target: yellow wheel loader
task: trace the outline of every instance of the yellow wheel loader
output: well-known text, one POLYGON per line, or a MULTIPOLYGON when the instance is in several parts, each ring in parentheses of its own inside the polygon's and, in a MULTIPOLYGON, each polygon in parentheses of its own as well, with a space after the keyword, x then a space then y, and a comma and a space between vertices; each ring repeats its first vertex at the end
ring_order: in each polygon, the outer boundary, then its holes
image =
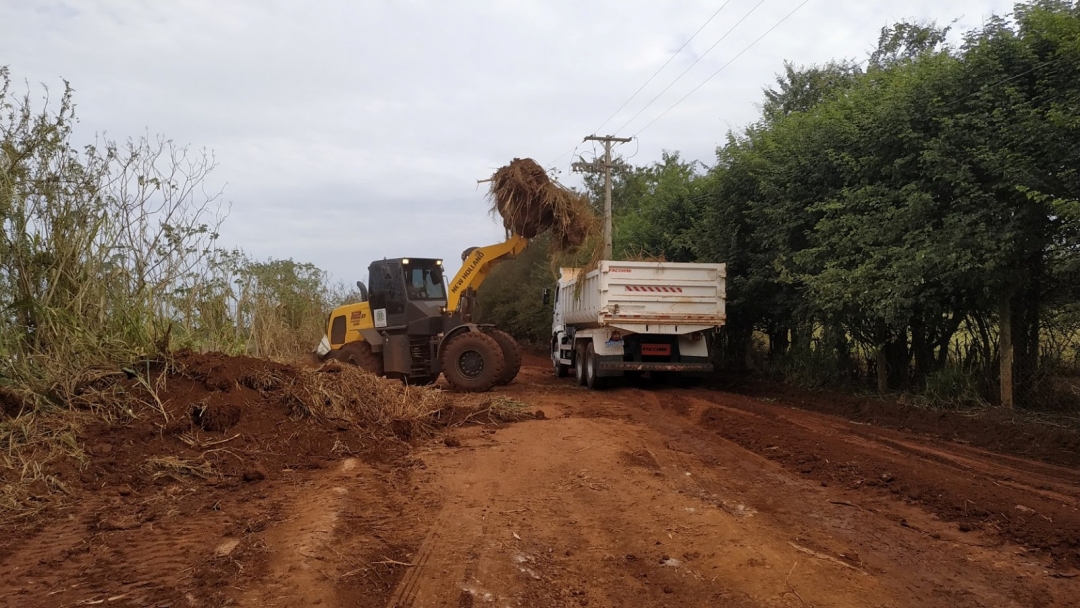
POLYGON ((447 283, 444 279, 442 259, 400 258, 372 262, 369 267, 369 285, 357 281, 362 301, 337 308, 330 315, 326 332, 315 353, 321 359, 333 359, 354 364, 379 375, 400 379, 412 384, 431 384, 442 373, 453 389, 466 392, 482 392, 510 382, 518 373, 521 363, 521 352, 513 337, 491 325, 473 323, 476 291, 494 265, 523 251, 529 242, 526 238, 514 235, 504 242, 486 247, 469 249, 463 255, 463 264, 457 275, 447 283))

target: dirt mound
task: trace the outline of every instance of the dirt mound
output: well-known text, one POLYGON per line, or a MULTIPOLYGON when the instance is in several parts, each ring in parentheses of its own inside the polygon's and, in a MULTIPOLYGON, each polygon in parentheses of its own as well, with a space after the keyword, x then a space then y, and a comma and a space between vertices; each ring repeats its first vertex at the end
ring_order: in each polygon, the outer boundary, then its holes
POLYGON ((933 410, 902 403, 892 398, 844 393, 837 391, 813 391, 795 386, 727 378, 713 386, 718 389, 738 392, 747 396, 762 397, 799 408, 841 417, 858 422, 929 435, 1002 453, 1037 459, 1050 463, 1074 467, 1080 466, 1080 429, 1073 420, 1043 420, 1033 414, 1006 408, 994 408, 970 410, 933 410))
MULTIPOLYGON (((103 487, 124 485, 139 493, 141 488, 173 482, 196 481, 227 487, 279 476, 282 470, 321 468, 324 462, 353 456, 384 463, 408 452, 409 442, 430 437, 442 426, 515 420, 521 408, 498 401, 470 399, 429 387, 413 387, 332 361, 318 367, 297 367, 247 357, 179 352, 167 363, 156 363, 109 375, 81 387, 69 406, 36 441, 24 445, 0 471, 4 502, 14 513, 25 514, 64 504, 81 490, 94 491, 103 487), (27 471, 40 473, 28 478, 27 471)), ((4 411, 13 410, 15 401, 3 394, 4 411)))
POLYGON ((83 485, 126 484, 136 488, 169 480, 201 479, 215 485, 233 485, 264 479, 285 469, 320 468, 323 461, 366 452, 379 445, 387 453, 402 452, 401 441, 430 432, 442 403, 441 393, 433 390, 419 390, 332 363, 316 369, 301 369, 253 358, 208 354, 180 353, 170 369, 160 370, 149 379, 125 381, 122 388, 128 408, 133 401, 150 405, 133 411, 132 418, 118 423, 98 422, 87 426, 81 434, 91 458, 79 477, 83 485))
POLYGON ((531 239, 551 230, 554 248, 559 251, 572 251, 582 246, 588 238, 599 231, 599 221, 585 197, 551 180, 541 166, 531 159, 515 159, 510 164, 497 170, 491 179, 490 196, 493 206, 492 210, 503 218, 504 226, 508 231, 531 239))
MULTIPOLYGON (((402 514, 390 498, 409 488, 410 471, 424 466, 411 447, 448 426, 499 424, 526 416, 525 404, 487 395, 457 395, 431 387, 412 387, 334 361, 320 366, 294 366, 246 357, 180 352, 165 361, 87 374, 65 408, 0 422, 29 440, 16 444, 0 432, 0 556, 21 556, 0 561, 0 574, 19 573, 15 593, 36 594, 35 584, 64 595, 19 605, 89 605, 121 596, 132 605, 227 605, 222 598, 240 576, 268 576, 267 528, 285 520, 283 497, 296 495, 297 504, 342 508, 347 503, 355 505, 339 527, 361 532, 367 561, 406 560, 400 539, 410 535, 383 531, 384 522, 402 514), (302 495, 313 478, 327 481, 320 498, 302 495)), ((363 578, 350 563, 346 584, 365 597, 387 593, 389 561, 363 578)), ((0 590, 0 598, 10 597, 11 586, 0 590)))

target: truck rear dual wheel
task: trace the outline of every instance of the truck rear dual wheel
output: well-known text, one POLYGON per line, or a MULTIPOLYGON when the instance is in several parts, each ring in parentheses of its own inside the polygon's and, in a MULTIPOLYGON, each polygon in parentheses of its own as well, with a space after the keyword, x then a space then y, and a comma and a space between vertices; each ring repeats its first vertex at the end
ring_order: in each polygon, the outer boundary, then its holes
POLYGON ((469 331, 458 335, 451 339, 444 349, 441 362, 443 373, 451 387, 455 390, 463 392, 485 392, 494 387, 505 372, 506 364, 502 348, 497 340, 486 333, 469 331))
POLYGON ((606 385, 606 378, 597 375, 598 369, 598 362, 592 341, 586 347, 585 363, 585 383, 589 389, 596 390, 601 390, 606 385))
POLYGON ((580 343, 575 346, 574 353, 574 371, 575 379, 578 385, 585 386, 586 384, 586 369, 585 365, 586 361, 586 349, 585 344, 580 343))
POLYGON ((499 345, 502 350, 505 363, 504 372, 496 382, 496 386, 500 386, 508 384, 516 377, 520 370, 522 362, 522 356, 520 348, 516 341, 511 335, 504 331, 497 329, 489 329, 484 331, 493 338, 499 345))
POLYGON ((586 386, 593 390, 600 390, 606 386, 607 379, 598 375, 598 368, 599 364, 593 343, 590 341, 584 344, 578 344, 575 350, 574 363, 575 377, 579 385, 586 386))

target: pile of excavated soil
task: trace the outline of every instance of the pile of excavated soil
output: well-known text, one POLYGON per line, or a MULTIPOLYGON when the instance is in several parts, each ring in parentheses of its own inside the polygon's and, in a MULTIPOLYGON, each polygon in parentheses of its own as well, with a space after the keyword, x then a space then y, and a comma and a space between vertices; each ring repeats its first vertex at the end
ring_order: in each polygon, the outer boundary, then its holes
MULTIPOLYGON (((26 511, 63 504, 78 491, 123 485, 137 491, 143 487, 190 481, 225 487, 256 482, 283 470, 319 468, 321 463, 359 455, 368 460, 387 461, 408 451, 409 442, 432 436, 440 427, 470 422, 501 422, 519 415, 514 407, 487 397, 451 395, 435 388, 407 386, 398 381, 377 377, 353 366, 330 362, 319 367, 296 367, 254 358, 180 352, 168 364, 145 370, 142 378, 118 374, 81 390, 75 404, 78 431, 67 457, 57 458, 55 446, 44 440, 17 455, 23 462, 48 468, 48 477, 26 488, 26 511)), ((19 484, 18 469, 0 469, 0 484, 19 484)))
MULTIPOLYGON (((0 578, 10 581, 0 589, 0 606, 9 600, 28 606, 91 605, 117 601, 117 605, 228 605, 225 599, 245 577, 274 577, 275 559, 309 553, 314 543, 328 544, 338 535, 357 535, 354 554, 364 568, 354 567, 334 587, 365 598, 382 598, 407 558, 403 549, 419 542, 409 525, 387 531, 384 524, 404 516, 410 471, 424 466, 411 447, 450 426, 499 423, 525 417, 523 404, 493 395, 458 395, 430 387, 413 387, 335 362, 307 368, 245 357, 181 352, 165 364, 137 367, 142 376, 114 373, 77 391, 69 411, 43 415, 74 436, 44 431, 12 459, 0 460, 0 490, 18 490, 21 509, 0 509, 0 578), (319 530, 298 546, 267 548, 280 540, 275 534, 298 512, 316 519, 295 525, 319 530), (10 463, 21 462, 43 474, 34 483, 19 480, 20 468, 10 463)), ((312 588, 322 594, 327 588, 322 582, 312 588)))
POLYGON ((258 359, 211 354, 180 353, 174 369, 160 374, 148 384, 161 388, 153 395, 136 383, 127 388, 162 411, 146 408, 136 418, 120 424, 100 423, 84 429, 83 440, 91 457, 90 466, 79 476, 96 484, 118 473, 130 484, 145 484, 164 479, 199 477, 218 483, 240 483, 260 480, 273 470, 316 467, 320 461, 361 453, 379 445, 391 453, 399 442, 429 432, 446 403, 440 391, 410 387, 334 363, 315 369, 302 369, 258 359))

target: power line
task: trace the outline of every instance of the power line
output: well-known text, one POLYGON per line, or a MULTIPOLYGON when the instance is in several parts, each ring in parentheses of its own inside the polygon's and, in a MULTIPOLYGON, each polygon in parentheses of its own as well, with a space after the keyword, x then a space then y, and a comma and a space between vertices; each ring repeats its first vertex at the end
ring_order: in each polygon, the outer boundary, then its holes
MULTIPOLYGON (((597 128, 592 132, 597 133, 648 85, 711 21, 729 4, 731 0, 727 0, 706 20, 690 38, 686 40, 672 56, 636 91, 610 116, 597 128)), ((576 144, 568 149, 552 160, 551 164, 555 165, 567 154, 575 153, 580 144, 576 144)), ((573 154, 570 159, 573 160, 573 154)))
POLYGON ((557 163, 564 157, 568 154, 571 154, 571 161, 575 155, 580 144, 575 144, 573 147, 569 148, 558 156, 556 157, 550 162, 551 168, 556 168, 557 163))
POLYGON ((811 0, 804 0, 798 6, 786 15, 778 22, 761 35, 716 71, 659 115, 635 133, 633 137, 636 137, 654 123, 664 116, 725 69, 793 15, 811 0))
POLYGON ((650 83, 654 80, 657 75, 678 55, 732 0, 726 0, 698 29, 695 33, 680 46, 667 60, 662 66, 658 69, 625 101, 597 128, 592 132, 597 133, 609 122, 650 83))
POLYGON ((624 129, 630 124, 666 92, 721 42, 729 35, 765 2, 765 0, 760 0, 756 5, 733 26, 718 40, 703 53, 689 66, 681 73, 658 94, 653 98, 640 110, 635 114, 621 127, 615 132, 616 134, 624 129))

